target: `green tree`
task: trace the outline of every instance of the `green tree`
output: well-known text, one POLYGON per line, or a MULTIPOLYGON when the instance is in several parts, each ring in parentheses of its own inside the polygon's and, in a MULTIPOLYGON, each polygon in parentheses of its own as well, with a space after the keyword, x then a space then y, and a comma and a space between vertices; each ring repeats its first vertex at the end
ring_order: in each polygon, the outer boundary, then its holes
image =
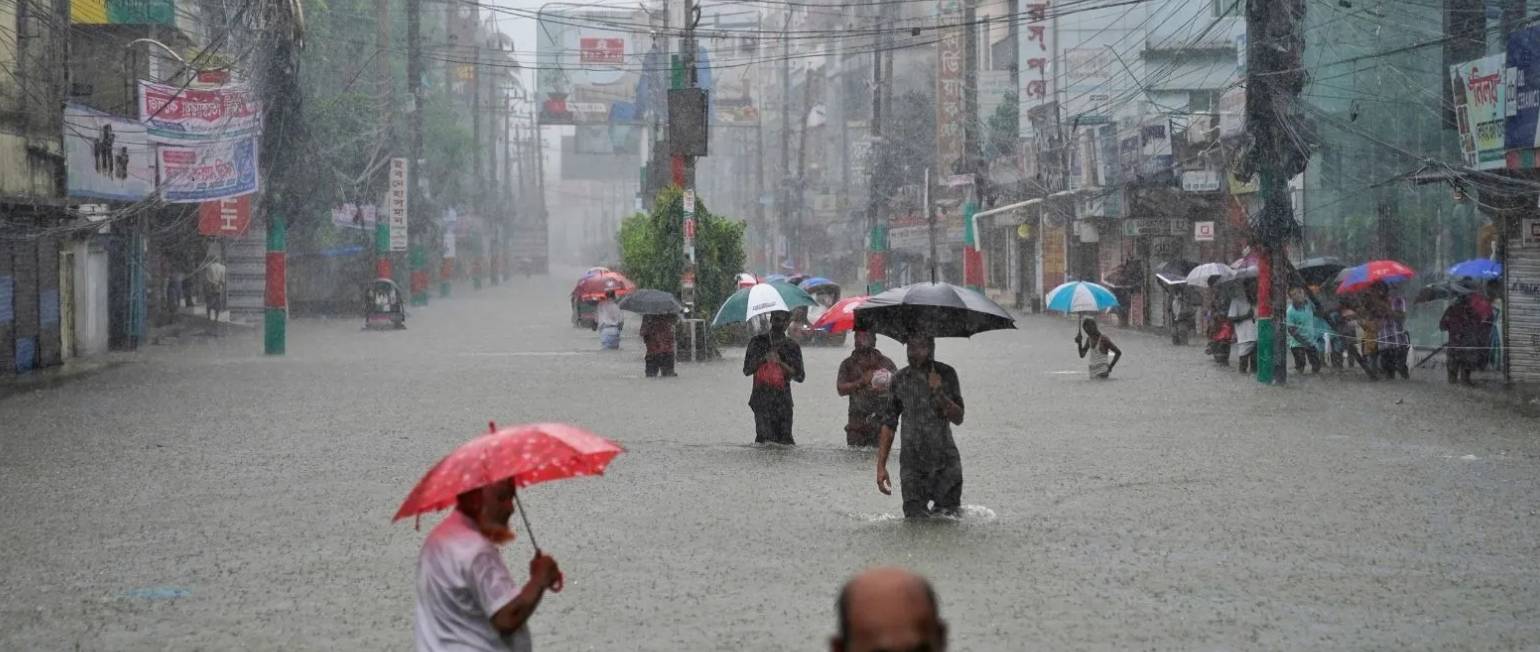
MULTIPOLYGON (((659 193, 651 212, 634 214, 622 223, 620 231, 621 268, 624 273, 640 286, 667 291, 679 295, 682 289, 681 276, 685 268, 683 245, 683 193, 678 187, 670 187, 659 193)), ((741 272, 744 264, 743 238, 745 226, 743 222, 710 213, 702 201, 696 200, 696 252, 697 256, 696 287, 697 314, 708 317, 735 291, 737 274, 741 272)))
POLYGON ((1013 92, 1005 95, 1004 99, 987 121, 987 138, 984 151, 986 159, 991 159, 1010 156, 1014 153, 1019 135, 1019 110, 1017 94, 1013 92))

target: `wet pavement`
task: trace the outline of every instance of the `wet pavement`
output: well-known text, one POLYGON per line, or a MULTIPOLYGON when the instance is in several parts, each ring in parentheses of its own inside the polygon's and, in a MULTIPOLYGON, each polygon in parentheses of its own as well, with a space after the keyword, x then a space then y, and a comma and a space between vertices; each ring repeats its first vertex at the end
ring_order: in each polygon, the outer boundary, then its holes
MULTIPOLYGON (((538 539, 564 566, 566 591, 547 598, 532 624, 537 648, 551 650, 817 649, 835 628, 833 599, 845 576, 878 562, 914 567, 934 579, 957 649, 1540 648, 1540 423, 1430 372, 1409 382, 1370 384, 1357 377, 1305 377, 1285 388, 1266 388, 1153 336, 1112 332, 1127 354, 1109 382, 1092 382, 1073 350, 1071 321, 1025 317, 1019 331, 940 341, 938 358, 957 367, 969 413, 956 435, 964 463, 966 514, 960 521, 913 523, 899 519, 900 501, 875 491, 873 453, 844 448, 843 404, 832 388, 843 350, 806 348, 807 384, 795 386, 797 449, 756 448, 740 359, 681 367, 679 379, 644 380, 635 319, 621 352, 599 352, 596 335, 567 326, 565 283, 536 278, 458 295, 412 313, 406 332, 360 332, 358 320, 293 321, 287 357, 263 358, 257 333, 147 349, 130 364, 0 402, 0 649, 404 649, 410 646, 413 563, 424 532, 388 519, 413 483, 433 462, 487 424, 561 419, 586 426, 627 446, 607 477, 542 484, 523 493, 538 539)), ((523 537, 505 552, 519 578, 531 549, 523 537)), ((902 347, 883 340, 883 350, 902 363, 902 347)))

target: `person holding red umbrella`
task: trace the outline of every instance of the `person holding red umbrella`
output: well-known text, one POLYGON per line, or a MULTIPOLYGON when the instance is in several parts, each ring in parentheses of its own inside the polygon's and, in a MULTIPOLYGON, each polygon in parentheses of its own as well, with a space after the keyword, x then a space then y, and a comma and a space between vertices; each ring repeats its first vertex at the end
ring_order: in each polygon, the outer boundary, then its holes
POLYGON ((610 461, 624 449, 588 431, 567 424, 544 423, 492 430, 462 445, 434 465, 402 502, 393 520, 416 517, 451 506, 455 509, 430 533, 419 556, 416 582, 415 647, 420 652, 459 651, 532 650, 527 624, 547 591, 560 592, 565 581, 555 559, 541 552, 531 529, 528 514, 519 503, 517 489, 553 480, 602 474, 610 461), (529 580, 521 587, 515 583, 497 548, 515 538, 509 522, 517 507, 534 551, 529 580))
POLYGON ((509 522, 514 512, 514 483, 509 479, 458 494, 454 511, 433 529, 420 552, 416 584, 415 633, 416 649, 420 652, 456 650, 532 650, 527 624, 547 591, 557 586, 561 575, 555 558, 537 551, 529 566, 529 580, 520 586, 514 581, 497 547, 515 539, 509 522))

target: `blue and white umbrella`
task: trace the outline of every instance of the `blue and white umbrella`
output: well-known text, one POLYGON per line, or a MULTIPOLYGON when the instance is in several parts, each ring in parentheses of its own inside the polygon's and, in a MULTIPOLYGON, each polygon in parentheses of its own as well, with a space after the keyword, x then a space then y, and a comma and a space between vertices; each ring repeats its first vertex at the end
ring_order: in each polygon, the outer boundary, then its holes
POLYGON ((1494 260, 1479 258, 1458 263, 1449 268, 1448 275, 1453 278, 1469 278, 1481 280, 1494 280, 1502 277, 1502 265, 1494 260))
POLYGON ((1053 289, 1048 295, 1046 305, 1048 310, 1066 313, 1102 312, 1118 306, 1119 302, 1113 293, 1105 287, 1094 283, 1077 281, 1063 284, 1053 289))

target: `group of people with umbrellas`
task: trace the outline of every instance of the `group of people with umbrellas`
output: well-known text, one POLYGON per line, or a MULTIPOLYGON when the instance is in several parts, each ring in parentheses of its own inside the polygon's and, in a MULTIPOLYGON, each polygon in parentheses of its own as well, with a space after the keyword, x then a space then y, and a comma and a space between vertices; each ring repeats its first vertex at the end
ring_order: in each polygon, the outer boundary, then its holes
MULTIPOLYGON (((877 487, 882 494, 892 494, 887 462, 896 436, 904 438, 900 454, 900 486, 905 517, 957 514, 961 506, 962 463, 950 429, 963 423, 964 403, 956 370, 934 358, 935 338, 966 337, 992 330, 1015 328, 1014 319, 1006 310, 975 291, 944 283, 930 282, 911 285, 868 297, 850 297, 831 306, 813 327, 839 333, 856 332, 855 350, 842 364, 836 379, 836 391, 850 400, 847 444, 877 446, 877 487), (875 336, 881 334, 905 343, 908 366, 900 369, 875 349, 875 336)), ((806 378, 799 345, 785 335, 792 310, 815 301, 806 291, 788 283, 769 281, 738 290, 719 310, 712 324, 717 326, 746 321, 764 313, 770 316, 770 331, 753 337, 746 352, 742 373, 753 378, 749 405, 756 418, 756 443, 794 444, 791 428, 793 411, 790 384, 806 378)))
MULTIPOLYGON (((1353 267, 1333 257, 1315 257, 1288 266, 1288 310, 1281 323, 1296 370, 1359 366, 1371 380, 1410 377, 1411 334, 1407 325, 1408 301, 1401 289, 1418 274, 1411 267, 1395 260, 1374 260, 1353 267)), ((1210 342, 1206 352, 1225 365, 1233 347, 1242 373, 1255 373, 1258 266, 1255 256, 1247 255, 1229 265, 1215 262, 1200 264, 1172 261, 1160 266, 1156 275, 1172 298, 1171 315, 1174 344, 1185 343, 1174 334, 1197 324, 1185 316, 1196 315, 1195 299, 1203 297, 1202 327, 1210 342)), ((1428 285, 1417 294, 1414 303, 1450 300, 1439 327, 1450 335, 1444 348, 1450 382, 1469 381, 1470 370, 1484 367, 1492 340, 1496 312, 1489 297, 1489 284, 1501 274, 1501 266, 1493 260, 1476 259, 1451 266, 1445 279, 1428 285)))

